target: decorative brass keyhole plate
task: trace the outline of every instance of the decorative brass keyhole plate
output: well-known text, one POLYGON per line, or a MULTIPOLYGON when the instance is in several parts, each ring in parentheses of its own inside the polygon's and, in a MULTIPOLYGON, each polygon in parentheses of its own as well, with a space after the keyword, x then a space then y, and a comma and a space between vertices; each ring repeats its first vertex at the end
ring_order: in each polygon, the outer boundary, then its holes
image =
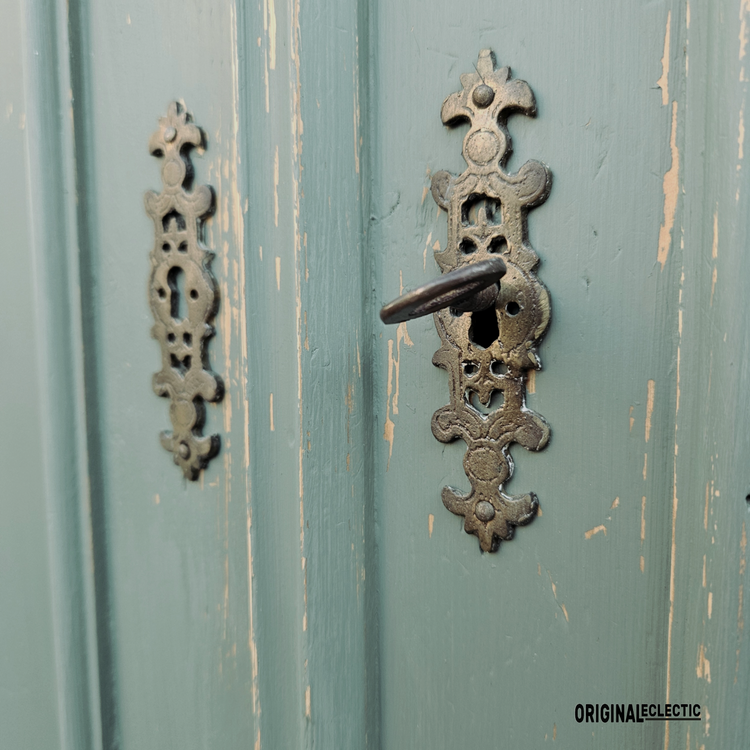
POLYGON ((536 349, 551 320, 549 293, 533 273, 540 260, 528 241, 527 211, 547 199, 551 185, 551 172, 539 161, 527 161, 515 175, 503 170, 512 147, 506 125, 507 115, 515 110, 532 117, 536 112, 535 98, 527 82, 512 79, 509 66, 495 70, 494 54, 489 50, 481 51, 475 71, 461 76, 463 90, 448 97, 441 108, 442 123, 452 126, 468 120, 470 128, 463 141, 463 154, 468 168, 458 177, 441 170, 432 177, 432 195, 439 206, 448 212, 448 240, 446 250, 434 254, 443 274, 500 254, 507 267, 494 303, 487 309, 467 313, 447 307, 434 315, 442 344, 432 362, 449 373, 450 403, 433 414, 432 432, 439 441, 450 442, 461 437, 468 445, 463 464, 472 488, 467 496, 452 487, 444 487, 441 497, 448 510, 464 517, 465 532, 477 535, 483 551, 496 551, 500 541, 512 539, 515 526, 528 524, 539 510, 536 494, 507 495, 503 489, 513 474, 513 461, 508 448, 515 442, 534 452, 547 445, 551 430, 545 420, 526 406, 527 372, 542 368, 536 349))
POLYGON ((157 395, 171 398, 170 414, 173 430, 161 432, 161 444, 169 451, 188 479, 194 480, 220 448, 220 435, 202 436, 205 414, 205 401, 219 401, 223 395, 223 382, 208 366, 207 341, 215 332, 211 322, 217 311, 219 299, 218 287, 209 267, 213 254, 204 247, 201 241, 202 222, 214 209, 214 193, 209 185, 199 185, 191 189, 193 174, 190 151, 205 144, 204 134, 177 102, 173 102, 148 143, 151 155, 163 157, 162 170, 163 191, 159 194, 149 191, 145 196, 146 211, 155 223, 155 241, 150 257, 149 299, 155 322, 151 333, 161 346, 163 368, 153 376, 153 387, 157 395))

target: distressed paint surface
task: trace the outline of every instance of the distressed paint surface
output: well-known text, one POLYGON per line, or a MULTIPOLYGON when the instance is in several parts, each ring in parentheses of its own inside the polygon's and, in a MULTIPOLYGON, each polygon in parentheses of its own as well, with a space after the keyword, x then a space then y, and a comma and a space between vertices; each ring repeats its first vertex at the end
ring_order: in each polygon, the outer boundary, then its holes
POLYGON ((444 375, 429 364, 437 340, 429 320, 408 324, 413 347, 399 350, 399 414, 389 410, 393 331, 376 338, 375 410, 391 421, 390 441, 380 441, 375 462, 379 532, 383 748, 473 747, 488 742, 488 725, 501 726, 504 745, 531 749, 553 740, 562 747, 740 747, 747 732, 749 658, 744 647, 742 535, 750 477, 748 324, 740 283, 748 272, 741 159, 745 75, 739 84, 737 5, 722 3, 689 11, 684 1, 605 7, 590 3, 474 4, 470 22, 455 26, 453 5, 385 2, 377 6, 373 137, 375 289, 384 303, 404 285, 415 286, 438 273, 423 253, 426 239, 445 241, 445 219, 420 202, 429 171, 451 164, 462 135, 441 127, 438 107, 479 49, 489 47, 536 91, 538 118, 511 118, 508 125, 517 148, 510 167, 541 157, 553 170, 554 186, 547 203, 536 210, 530 229, 553 304, 552 326, 539 351, 544 364, 528 402, 554 425, 554 437, 544 454, 516 456, 519 483, 533 482, 544 513, 493 558, 481 555, 441 507, 440 488, 447 483, 464 489, 460 445, 440 446, 430 436, 429 417, 448 391, 444 375), (576 702, 663 701, 667 698, 706 705, 710 719, 699 724, 578 725, 572 713, 576 702), (726 485, 703 502, 708 479, 726 485), (425 514, 436 517, 431 535, 422 533, 425 514), (702 555, 707 554, 705 589, 702 580, 702 555))
POLYGON ((2 53, 9 72, 0 109, 5 186, 3 223, 19 252, 5 252, 2 305, 8 312, 12 368, 6 369, 3 423, 16 425, 1 457, 8 491, 0 499, 3 569, 19 572, 1 583, 0 723, 15 748, 399 748, 478 747, 496 740, 515 748, 742 748, 749 732, 750 654, 745 631, 750 438, 750 318, 745 312, 749 194, 744 158, 749 4, 722 0, 707 8, 676 0, 611 7, 598 3, 477 1, 459 26, 454 3, 321 1, 198 4, 125 2, 44 6, 27 0, 13 4, 2 53), (438 274, 428 251, 445 244, 446 218, 425 199, 432 170, 461 171, 460 134, 440 125, 439 106, 485 46, 534 87, 540 114, 508 121, 517 148, 509 169, 539 157, 554 171, 554 189, 529 226, 553 304, 553 323, 540 351, 545 369, 528 382, 529 406, 548 417, 556 432, 544 454, 515 453, 518 476, 540 495, 539 517, 496 556, 482 555, 440 501, 444 483, 465 488, 461 444, 441 445, 432 438, 428 419, 447 397, 445 374, 430 364, 438 340, 430 319, 385 330, 376 317, 381 303, 438 274), (151 339, 146 287, 151 230, 141 195, 160 181, 146 142, 167 102, 181 98, 208 132, 208 149, 194 157, 197 181, 215 186, 217 210, 205 227, 222 296, 211 363, 228 385, 223 404, 208 407, 206 431, 222 434, 222 451, 196 484, 187 484, 158 444, 165 406, 149 389, 159 350, 151 339), (572 713, 576 702, 655 702, 670 699, 702 703, 701 724, 578 725, 572 713))

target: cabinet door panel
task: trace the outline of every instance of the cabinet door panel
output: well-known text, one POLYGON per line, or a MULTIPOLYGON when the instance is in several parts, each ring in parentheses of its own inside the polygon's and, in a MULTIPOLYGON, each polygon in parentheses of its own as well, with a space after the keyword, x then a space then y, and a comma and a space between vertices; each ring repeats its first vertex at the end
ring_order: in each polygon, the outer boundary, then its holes
POLYGON ((10 492, 1 499, 4 559, 17 572, 2 589, 4 703, 0 722, 16 745, 65 749, 331 748, 566 747, 740 747, 748 731, 748 651, 743 630, 749 476, 748 317, 744 309, 748 188, 744 158, 748 8, 720 0, 706 7, 668 1, 607 7, 599 3, 418 0, 274 2, 45 3, 23 0, 9 14, 3 99, 4 227, 20 251, 6 252, 3 302, 11 334, 4 385, 3 422, 14 426, 2 453, 10 492), (443 127, 440 106, 487 47, 536 93, 538 116, 511 115, 511 173, 532 158, 548 164, 554 176, 550 197, 529 213, 529 236, 552 301, 552 322, 540 349, 543 369, 527 382, 527 405, 549 421, 553 439, 540 453, 511 447, 516 469, 506 490, 538 494, 541 512, 494 553, 485 553, 440 500, 444 485, 467 489, 463 442, 439 444, 430 432, 430 418, 449 398, 447 374, 430 363, 440 342, 431 317, 388 328, 377 318, 380 305, 440 273, 432 254, 446 245, 447 221, 428 192, 432 173, 463 171, 463 126, 443 127), (153 394, 151 376, 161 365, 147 293, 153 231, 142 194, 160 187, 159 161, 148 154, 148 140, 171 101, 180 101, 206 131, 206 146, 193 152, 195 183, 214 187, 217 211, 204 224, 221 298, 208 358, 227 387, 222 402, 208 405, 204 434, 221 434, 221 450, 195 482, 187 481, 158 440, 169 424, 168 401, 153 394), (700 703, 700 722, 576 723, 576 703, 700 703))

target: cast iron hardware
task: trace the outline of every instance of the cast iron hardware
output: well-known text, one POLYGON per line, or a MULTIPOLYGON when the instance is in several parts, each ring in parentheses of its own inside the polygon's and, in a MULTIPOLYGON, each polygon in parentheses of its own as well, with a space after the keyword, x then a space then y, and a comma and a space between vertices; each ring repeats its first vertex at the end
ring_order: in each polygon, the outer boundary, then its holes
POLYGON ((516 174, 504 171, 512 147, 506 124, 508 114, 516 111, 533 117, 536 113, 535 97, 526 81, 512 80, 509 66, 496 70, 493 52, 482 50, 475 71, 461 76, 462 91, 450 95, 443 104, 440 118, 449 127, 467 121, 470 126, 463 140, 463 155, 468 168, 457 177, 443 170, 433 175, 431 189, 435 202, 448 213, 448 240, 446 249, 434 255, 445 276, 469 269, 499 255, 507 267, 498 291, 488 303, 481 291, 475 299, 435 312, 435 322, 442 344, 432 362, 450 373, 450 404, 436 411, 432 418, 432 433, 442 443, 461 438, 468 444, 463 464, 472 488, 467 496, 452 487, 443 487, 442 502, 453 513, 464 517, 465 532, 477 535, 482 551, 496 551, 501 540, 511 540, 515 526, 528 524, 539 511, 536 494, 508 495, 503 491, 514 470, 509 448, 515 442, 532 451, 542 450, 549 440, 550 428, 543 418, 526 407, 526 382, 529 369, 542 369, 537 349, 550 321, 549 293, 533 273, 540 260, 530 244, 527 231, 527 211, 547 199, 552 181, 548 167, 537 161, 527 161, 516 174))
POLYGON ((469 311, 486 309, 495 303, 499 290, 497 283, 506 272, 506 265, 500 257, 493 257, 471 264, 466 265, 444 274, 439 278, 403 295, 382 308, 380 315, 383 323, 390 324, 403 322, 429 314, 446 307, 451 307, 464 311, 469 311))
POLYGON ((155 241, 150 257, 149 299, 155 322, 151 332, 162 348, 162 370, 153 376, 153 388, 157 395, 171 398, 170 414, 173 430, 161 432, 161 444, 169 451, 188 479, 194 480, 220 448, 220 435, 201 436, 205 418, 205 401, 219 401, 223 395, 223 382, 208 366, 207 340, 216 332, 211 324, 218 308, 219 290, 209 267, 213 254, 202 245, 202 222, 214 209, 214 193, 209 185, 199 185, 191 189, 193 174, 190 151, 205 144, 204 133, 178 103, 173 102, 149 142, 150 154, 164 159, 161 170, 163 189, 160 194, 150 191, 145 194, 146 211, 154 221, 155 241))

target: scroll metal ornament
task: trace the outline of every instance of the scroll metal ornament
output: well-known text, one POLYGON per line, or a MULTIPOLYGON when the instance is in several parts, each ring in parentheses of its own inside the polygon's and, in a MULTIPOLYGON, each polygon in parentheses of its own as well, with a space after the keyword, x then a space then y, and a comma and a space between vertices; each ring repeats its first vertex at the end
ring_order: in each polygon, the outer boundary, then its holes
POLYGON ((173 102, 149 142, 150 154, 163 158, 161 170, 163 189, 160 194, 150 191, 145 194, 145 209, 154 222, 155 240, 150 256, 149 301, 155 320, 151 333, 161 346, 163 368, 153 376, 153 388, 157 395, 171 399, 170 416, 173 430, 161 432, 161 442, 188 479, 194 480, 220 448, 220 435, 201 436, 205 420, 205 401, 219 401, 223 395, 223 382, 208 365, 207 341, 216 332, 211 323, 218 309, 219 295, 217 283, 209 268, 213 254, 201 243, 202 223, 214 210, 214 193, 209 185, 199 185, 191 189, 193 174, 190 151, 205 144, 204 133, 178 103, 173 102))
POLYGON ((549 168, 538 161, 527 161, 515 175, 503 170, 512 149, 506 125, 507 115, 515 110, 530 116, 536 115, 535 97, 526 81, 512 80, 509 66, 495 70, 494 54, 489 50, 481 51, 475 72, 460 76, 463 90, 448 97, 441 108, 442 123, 452 126, 468 120, 470 128, 463 141, 463 155, 468 168, 458 177, 441 170, 432 177, 432 197, 448 214, 448 240, 446 250, 434 254, 443 273, 501 254, 507 268, 494 304, 479 312, 462 312, 447 307, 434 315, 442 345, 433 358, 433 364, 448 371, 450 383, 450 404, 436 411, 432 419, 432 433, 442 443, 461 438, 468 444, 463 464, 472 488, 467 496, 450 486, 443 489, 442 498, 447 510, 464 517, 465 532, 477 535, 482 551, 496 551, 501 540, 512 539, 515 527, 529 523, 538 512, 538 500, 535 494, 508 495, 503 491, 514 470, 509 448, 514 442, 533 452, 543 449, 551 434, 546 420, 525 406, 527 371, 542 368, 536 349, 550 321, 550 295, 534 273, 540 260, 528 241, 526 211, 546 200, 552 183, 549 168))

